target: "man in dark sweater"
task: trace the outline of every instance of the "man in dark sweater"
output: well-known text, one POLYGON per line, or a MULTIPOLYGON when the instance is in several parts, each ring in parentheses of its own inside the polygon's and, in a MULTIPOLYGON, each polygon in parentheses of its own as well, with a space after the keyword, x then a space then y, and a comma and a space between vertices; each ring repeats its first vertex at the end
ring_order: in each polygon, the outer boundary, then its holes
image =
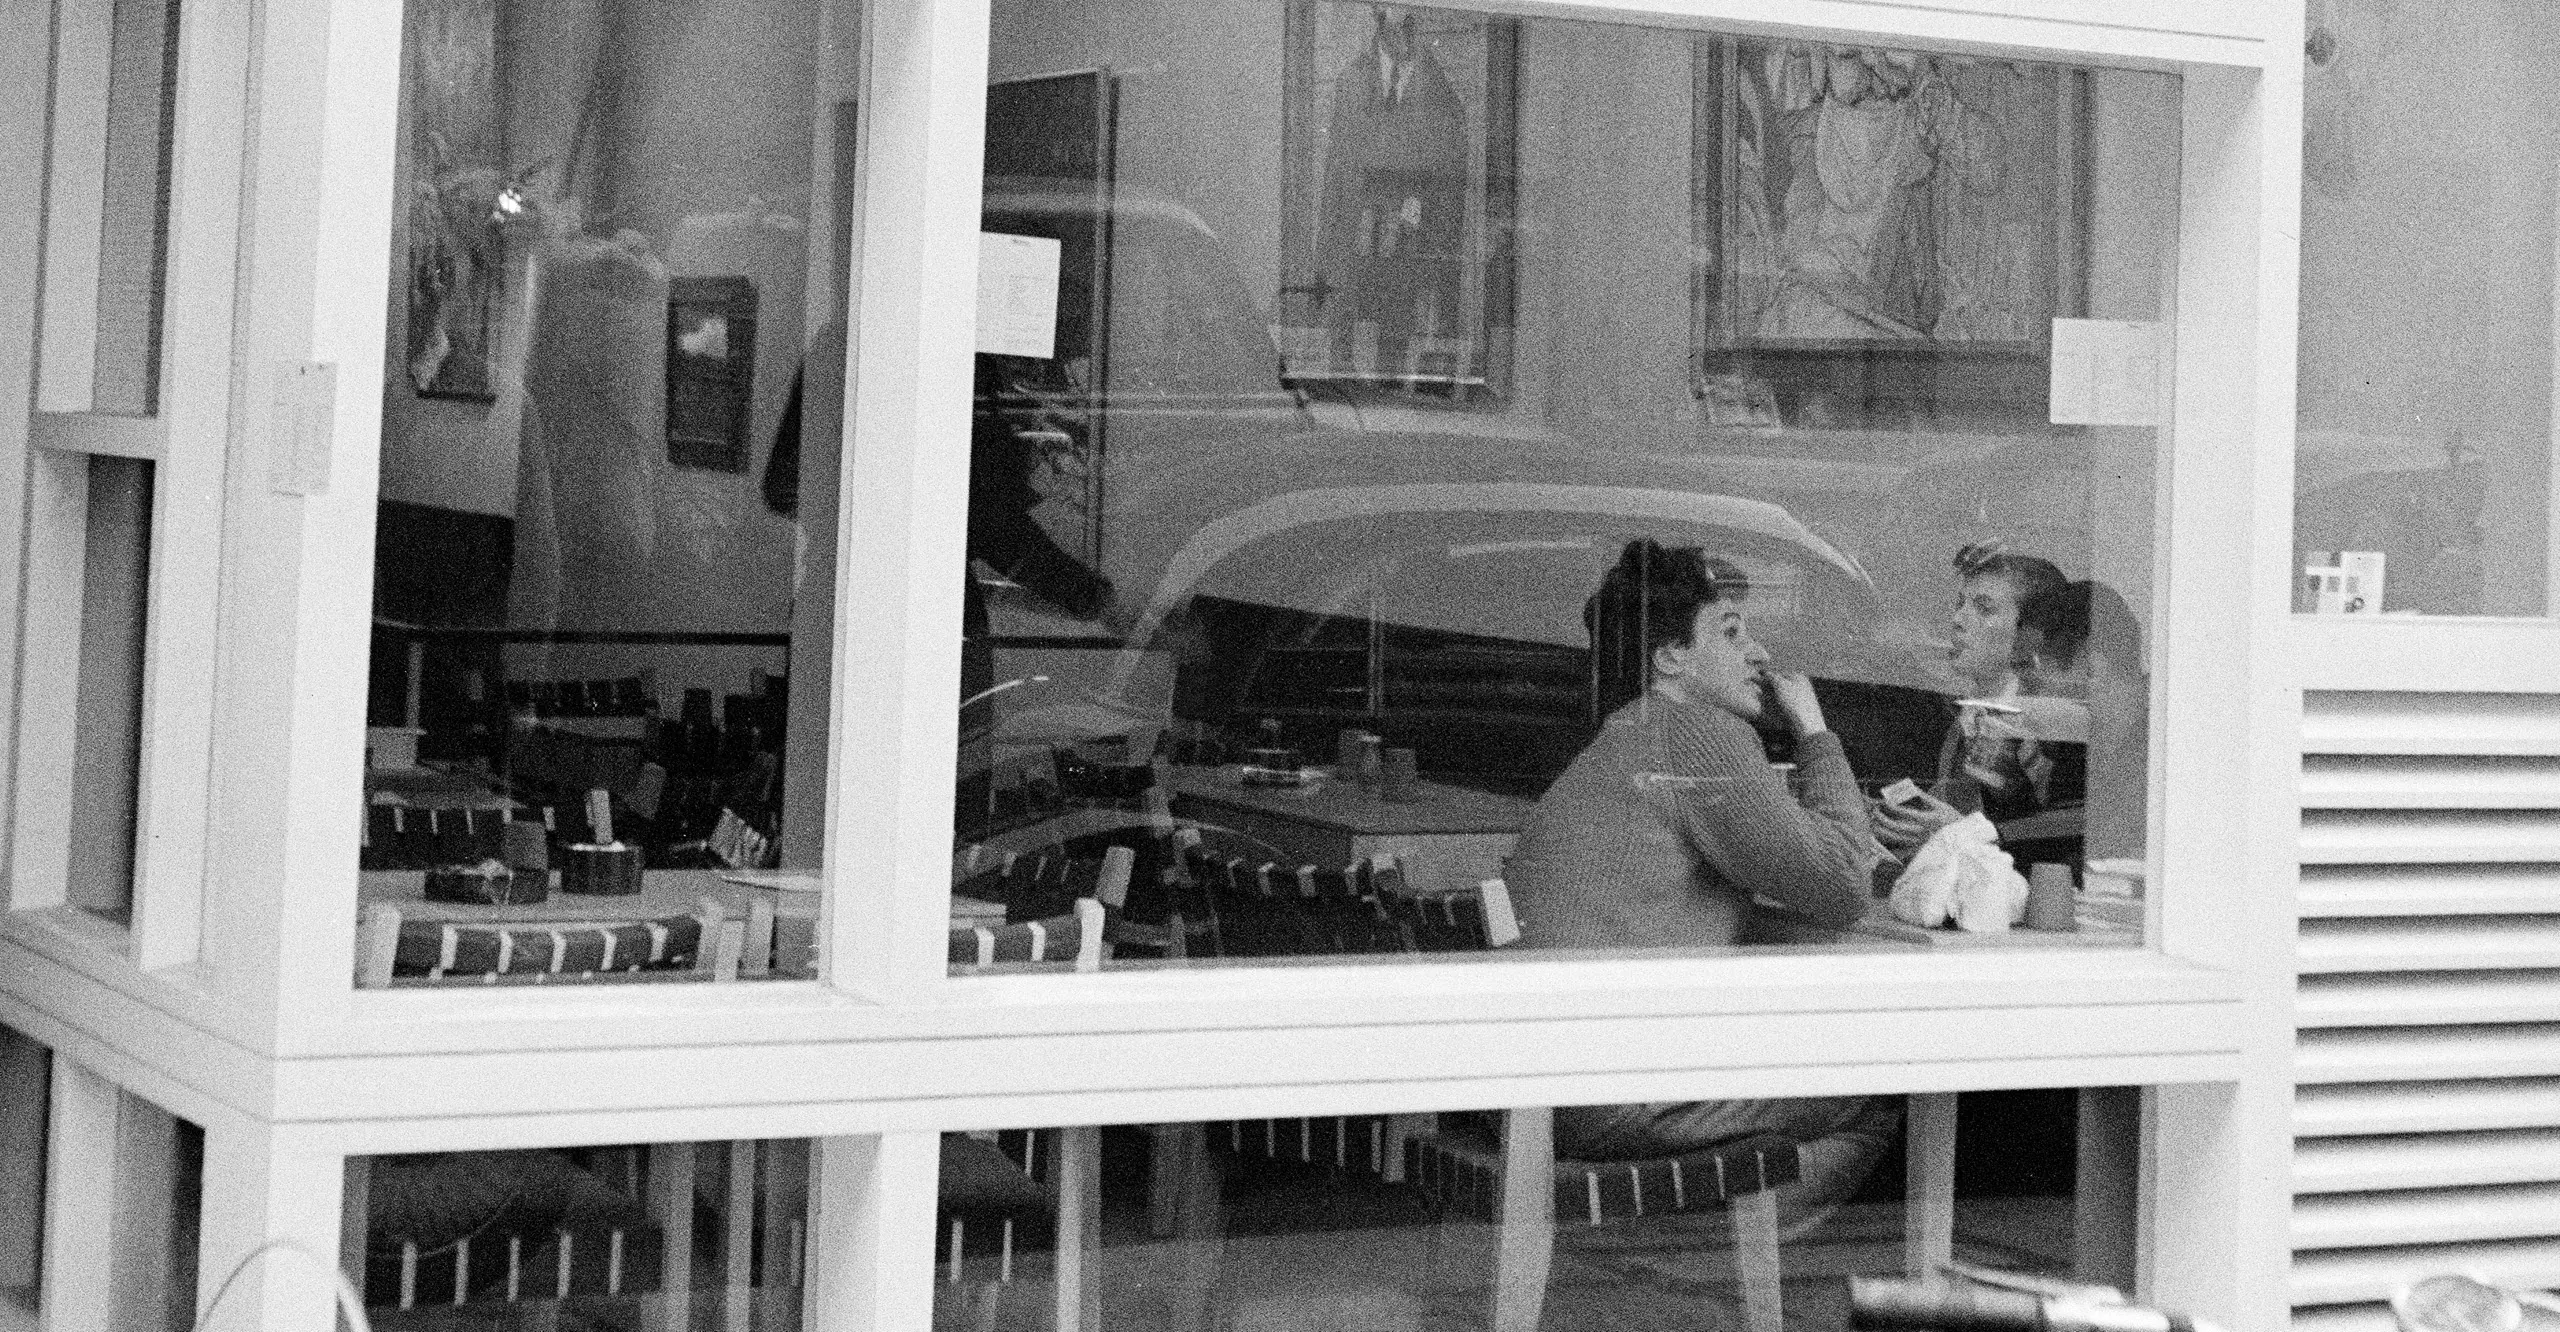
MULTIPOLYGON (((1528 947, 1615 949, 1710 948, 1737 944, 1757 896, 1822 926, 1845 927, 1864 912, 1877 854, 1863 797, 1806 678, 1766 672, 1767 653, 1749 634, 1738 604, 1748 585, 1737 572, 1693 548, 1667 549, 1644 539, 1630 544, 1585 609, 1607 718, 1596 738, 1548 789, 1524 827, 1506 872, 1528 947), (1771 707, 1788 726, 1801 796, 1768 760, 1755 722, 1771 707)), ((1678 1154, 1765 1132, 1783 1132, 1804 1144, 1801 1181, 1780 1192, 1791 1233, 1812 1223, 1853 1190, 1889 1144, 1900 1109, 1896 1101, 1851 1097, 1671 1103, 1558 1108, 1557 1150, 1590 1161, 1678 1154)))

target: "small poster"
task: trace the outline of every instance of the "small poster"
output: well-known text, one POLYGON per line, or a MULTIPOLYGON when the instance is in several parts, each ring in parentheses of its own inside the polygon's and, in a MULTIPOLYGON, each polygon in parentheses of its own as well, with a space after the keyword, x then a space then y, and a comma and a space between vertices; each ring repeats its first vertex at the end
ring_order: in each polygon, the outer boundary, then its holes
POLYGON ((1057 239, 981 232, 977 349, 979 353, 1047 359, 1055 355, 1062 245, 1057 239))

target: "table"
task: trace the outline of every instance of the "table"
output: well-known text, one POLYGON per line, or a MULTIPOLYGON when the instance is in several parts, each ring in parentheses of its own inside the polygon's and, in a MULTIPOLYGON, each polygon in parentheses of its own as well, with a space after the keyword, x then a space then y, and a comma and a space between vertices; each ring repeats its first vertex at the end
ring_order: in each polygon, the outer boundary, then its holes
POLYGON ((1925 929, 1895 917, 1882 899, 1871 904, 1865 916, 1850 928, 1857 934, 1914 944, 1933 949, 1995 949, 2097 947, 2139 947, 2144 940, 2136 902, 2136 917, 2129 922, 2115 912, 2083 895, 2078 901, 2075 915, 2078 928, 2072 932, 2032 930, 2017 926, 2004 933, 1972 933, 1951 929, 1925 929))
POLYGON ((1325 776, 1301 787, 1246 786, 1238 766, 1177 766, 1172 770, 1175 813, 1209 827, 1241 835, 1283 862, 1337 867, 1373 856, 1396 856, 1413 891, 1434 893, 1473 889, 1482 879, 1502 877, 1502 864, 1535 802, 1423 780, 1412 801, 1388 801, 1371 789, 1325 776))
POLYGON ((495 778, 484 772, 456 772, 428 766, 367 770, 363 781, 369 804, 444 809, 513 810, 518 803, 497 785, 495 778))

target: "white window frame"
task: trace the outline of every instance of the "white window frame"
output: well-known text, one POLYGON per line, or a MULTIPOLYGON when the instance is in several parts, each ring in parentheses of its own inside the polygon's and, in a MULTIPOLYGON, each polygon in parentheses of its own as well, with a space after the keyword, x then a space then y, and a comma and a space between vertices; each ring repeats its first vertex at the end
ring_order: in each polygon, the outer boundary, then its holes
POLYGON ((36 318, 0 334, 0 391, 25 387, 0 419, 0 541, 12 555, 0 584, 0 617, 16 623, 22 655, 0 671, 0 695, 11 701, 16 743, 6 784, 6 904, 15 928, 63 962, 116 981, 193 962, 199 957, 214 696, 215 617, 232 404, 230 377, 251 7, 240 0, 190 0, 179 9, 157 409, 147 418, 93 410, 111 0, 13 5, 4 19, 14 76, 0 117, 46 130, 0 150, 11 179, 46 182, 7 207, 0 280, 36 318), (74 710, 80 663, 88 461, 99 455, 151 460, 155 470, 130 927, 66 906, 74 710))
MULTIPOLYGON (((866 150, 857 208, 845 465, 835 608, 822 981, 467 993, 352 991, 349 976, 380 408, 363 383, 383 360, 401 23, 398 0, 271 0, 259 8, 237 314, 251 377, 302 361, 348 367, 317 491, 234 484, 224 537, 215 754, 224 837, 205 860, 206 934, 273 968, 158 990, 91 968, 39 981, 44 1012, 106 1003, 128 1033, 52 1032, 90 1055, 229 1032, 271 1064, 224 1053, 188 1079, 205 1097, 257 1108, 256 1160, 469 1146, 781 1135, 820 1136, 817 1308, 847 1325, 923 1325, 935 1130, 1001 1123, 1088 1123, 1255 1114, 2036 1085, 2144 1085, 2144 1284, 2152 1294, 2253 1327, 2281 1318, 2291 1023, 2291 886, 2298 695, 2287 691, 2301 5, 2168 0, 2135 11, 2087 0, 1683 0, 1490 4, 1524 14, 1699 26, 2171 70, 2185 79, 2171 457, 2161 479, 2155 720, 2157 891, 2145 951, 1628 959, 1175 971, 951 981, 944 974, 953 729, 974 307, 945 295, 974 288, 988 19, 987 0, 876 0, 862 58, 866 150)), ((17 912, 0 947, 61 951, 54 914, 17 912)), ((281 409, 248 387, 235 447, 264 448, 281 409)), ((229 374, 192 358, 171 406, 229 374)), ((248 0, 198 0, 192 12, 233 14, 245 44, 248 0)))
MULTIPOLYGON (((942 574, 961 560, 966 424, 974 311, 935 297, 972 284, 986 12, 971 0, 878 5, 866 65, 866 176, 859 225, 848 377, 848 445, 838 567, 865 571, 837 587, 826 859, 833 882, 891 889, 828 894, 825 981, 760 987, 767 996, 687 993, 616 1003, 708 1017, 745 1005, 821 1040, 871 1030, 881 1013, 933 1014, 936 1028, 1006 1030, 1038 1011, 1179 1002, 1196 1021, 1250 1028, 1273 999, 1305 991, 1293 972, 1115 973, 1093 978, 947 979, 943 962, 952 736, 946 685, 957 678, 960 604, 942 574)), ((2260 263, 2260 101, 2295 72, 2268 58, 2278 20, 2175 5, 2145 24, 2097 22, 2084 4, 2019 5, 1997 19, 1938 4, 1719 0, 1642 13, 1620 5, 1495 6, 1563 15, 1703 23, 2185 71, 2188 137, 2213 149, 2186 153, 2178 268, 2172 281, 2177 336, 2173 466, 2164 469, 2161 530, 2155 769, 2179 772, 2154 809, 2163 890, 2151 898, 2153 951, 2113 964, 2133 969, 2110 1002, 2191 998, 2199 972, 2239 970, 2251 947, 2246 896, 2216 890, 2265 805, 2244 783, 2189 775, 2233 772, 2234 739, 2283 720, 2251 650, 2263 650, 2270 567, 2260 547, 2271 445, 2291 435, 2270 429, 2271 374, 2243 374, 2273 337, 2260 282, 2291 274, 2290 255, 2260 263)), ((513 1001, 482 994, 348 996, 336 959, 310 956, 310 999, 286 1044, 315 1051, 376 1047, 383 1034, 457 1049, 526 1038, 513 1001)), ((1453 980, 1446 969, 1348 968, 1335 992, 1356 1012, 1424 991, 1533 998, 1584 991, 1575 963, 1488 968, 1489 979, 1453 980)), ((1684 1010, 1705 994, 1751 1009, 1767 991, 1739 958, 1670 967, 1610 965, 1620 1000, 1684 1010)), ((367 651, 356 558, 307 574, 297 593, 346 592, 307 648, 337 676, 360 678, 367 651)), ((369 516, 355 512, 379 430, 341 410, 336 452, 346 502, 333 504, 338 550, 369 553, 369 516)), ((1969 961, 1889 956, 1861 968, 1902 993, 1960 996, 1988 982, 1969 961)), ((321 307, 378 308, 380 242, 358 239, 344 212, 323 245, 361 253, 321 307)), ((303 701, 295 728, 355 753, 361 698, 345 690, 303 701)), ((318 862, 355 813, 350 779, 290 839, 318 862)), ((2008 953, 1986 970, 2061 984, 2086 974, 2086 953, 2008 953)), ((342 888, 309 905, 315 938, 353 914, 352 871, 340 857, 327 876, 342 888)), ((384 169, 362 153, 363 175, 325 178, 323 194, 343 198, 384 169)), ((349 321, 335 363, 380 348, 349 321)), ((371 152, 389 158, 388 112, 374 107, 371 152)), ((374 50, 373 77, 396 77, 396 51, 374 50)), ((537 1008, 576 1011, 579 1001, 546 992, 537 1008)), ((339 0, 337 13, 388 7, 388 0, 339 0)), ((1809 992, 1789 994, 1789 1006, 1824 1006, 1809 992)))

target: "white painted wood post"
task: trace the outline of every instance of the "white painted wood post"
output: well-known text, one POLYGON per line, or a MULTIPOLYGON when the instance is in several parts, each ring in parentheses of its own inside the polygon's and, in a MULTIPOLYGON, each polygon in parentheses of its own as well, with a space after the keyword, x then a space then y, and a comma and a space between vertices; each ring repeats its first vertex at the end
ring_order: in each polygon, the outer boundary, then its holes
POLYGON ((659 1293, 657 1301, 644 1304, 643 1325, 647 1332, 686 1332, 690 1325, 696 1146, 691 1142, 657 1144, 648 1150, 647 1181, 648 1209, 656 1219, 662 1238, 659 1293))
POLYGON ((1910 1095, 1906 1112, 1906 1271, 1913 1279, 1926 1279, 1953 1256, 1953 1203, 1958 1097, 1954 1092, 1910 1095))
POLYGON ((1055 1166, 1058 1190, 1054 1287, 1056 1332, 1092 1332, 1099 1327, 1100 1186, 1101 1182, 1100 1129, 1090 1126, 1062 1128, 1059 1135, 1059 1157, 1055 1166))
POLYGON ((814 1145, 815 1167, 804 1321, 805 1332, 866 1332, 876 1329, 930 1327, 935 1296, 932 1255, 939 1165, 939 1134, 925 1131, 818 1139, 814 1145))
POLYGON ((47 1332, 115 1332, 112 1265, 100 1258, 112 1251, 115 1158, 119 1092, 109 1080, 57 1052, 52 1065, 39 1326, 47 1332))
POLYGON ((1552 1259, 1555 1226, 1553 1110, 1540 1107, 1511 1110, 1505 1114, 1502 1171, 1492 1298, 1494 1332, 1537 1332, 1552 1259))
POLYGON ((310 1332, 333 1327, 336 1313, 333 1273, 346 1259, 340 1247, 346 1221, 342 1204, 346 1158, 341 1152, 298 1141, 294 1130, 249 1120, 227 1118, 206 1124, 203 1207, 198 1266, 198 1317, 236 1269, 240 1273, 211 1315, 206 1332, 310 1332), (279 1248, 257 1253, 272 1240, 279 1248))

